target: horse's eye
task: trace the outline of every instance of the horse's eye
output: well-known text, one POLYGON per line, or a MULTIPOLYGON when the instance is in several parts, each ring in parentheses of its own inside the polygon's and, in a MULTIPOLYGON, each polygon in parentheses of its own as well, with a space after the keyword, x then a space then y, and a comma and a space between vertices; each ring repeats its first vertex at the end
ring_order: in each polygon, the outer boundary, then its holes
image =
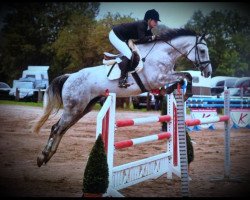
POLYGON ((205 54, 205 50, 203 49, 204 50, 200 50, 200 52, 201 54, 205 54))

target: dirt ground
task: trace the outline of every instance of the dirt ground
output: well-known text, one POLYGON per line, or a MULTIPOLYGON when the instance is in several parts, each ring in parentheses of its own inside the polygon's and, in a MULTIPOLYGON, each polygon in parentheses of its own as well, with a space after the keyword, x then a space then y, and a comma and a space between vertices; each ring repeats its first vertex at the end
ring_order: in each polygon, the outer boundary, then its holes
MULTIPOLYGON (((51 126, 60 118, 61 110, 56 116, 52 116, 43 127, 39 135, 31 133, 31 128, 36 120, 42 113, 42 108, 19 106, 14 106, 0 105, 0 196, 37 197, 81 197, 82 193, 82 183, 83 175, 89 153, 95 141, 96 118, 98 111, 93 111, 82 118, 79 122, 69 129, 63 138, 56 153, 48 163, 39 168, 36 163, 37 156, 43 149, 48 138, 51 126)), ((189 174, 192 179, 190 182, 190 197, 212 197, 249 196, 250 174, 250 157, 249 153, 250 141, 250 133, 249 129, 240 129, 231 131, 231 173, 232 181, 213 181, 213 178, 222 177, 224 173, 224 140, 223 123, 215 125, 217 129, 213 131, 207 130, 189 133, 194 143, 194 160, 191 164, 189 174)), ((158 179, 146 181, 119 191, 124 195, 128 197, 181 197, 181 183, 179 178, 174 176, 174 180, 168 180, 165 174, 158 179)), ((147 157, 164 151, 165 147, 165 141, 159 141, 148 144, 143 144, 116 152, 115 165, 147 157)), ((160 123, 154 123, 149 125, 118 128, 116 141, 137 137, 159 132, 161 127, 160 123)), ((123 111, 119 110, 116 115, 116 119, 142 117, 156 115, 161 115, 156 111, 144 112, 136 111, 138 112, 123 111)))

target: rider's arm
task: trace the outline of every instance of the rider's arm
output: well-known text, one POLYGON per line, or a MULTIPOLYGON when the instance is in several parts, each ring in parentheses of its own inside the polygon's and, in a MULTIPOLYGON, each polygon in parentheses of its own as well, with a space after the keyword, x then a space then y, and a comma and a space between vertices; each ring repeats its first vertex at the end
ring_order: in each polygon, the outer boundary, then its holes
POLYGON ((151 30, 145 31, 145 29, 144 24, 140 23, 142 24, 139 24, 137 28, 138 34, 138 41, 137 39, 136 43, 145 43, 151 41, 152 41, 153 37, 152 39, 153 34, 152 34, 151 30))

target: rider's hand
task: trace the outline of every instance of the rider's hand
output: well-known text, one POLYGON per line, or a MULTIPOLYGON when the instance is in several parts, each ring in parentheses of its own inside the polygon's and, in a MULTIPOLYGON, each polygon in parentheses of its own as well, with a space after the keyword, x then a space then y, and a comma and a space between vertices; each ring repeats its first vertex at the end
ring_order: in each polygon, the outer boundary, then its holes
POLYGON ((153 35, 152 37, 152 41, 157 40, 160 38, 159 35, 153 35))
POLYGON ((160 38, 159 34, 158 36, 157 34, 155 37, 155 40, 159 40, 160 38))

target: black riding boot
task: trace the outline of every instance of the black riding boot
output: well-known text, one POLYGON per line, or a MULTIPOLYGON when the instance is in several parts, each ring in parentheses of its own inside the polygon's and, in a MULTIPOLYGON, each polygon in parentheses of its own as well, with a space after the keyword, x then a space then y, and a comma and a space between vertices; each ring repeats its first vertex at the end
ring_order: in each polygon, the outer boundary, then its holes
POLYGON ((121 88, 127 88, 129 84, 127 82, 127 69, 130 62, 130 60, 126 57, 124 56, 120 59, 122 59, 122 63, 121 61, 118 65, 121 71, 121 75, 119 79, 119 85, 117 85, 121 88))

